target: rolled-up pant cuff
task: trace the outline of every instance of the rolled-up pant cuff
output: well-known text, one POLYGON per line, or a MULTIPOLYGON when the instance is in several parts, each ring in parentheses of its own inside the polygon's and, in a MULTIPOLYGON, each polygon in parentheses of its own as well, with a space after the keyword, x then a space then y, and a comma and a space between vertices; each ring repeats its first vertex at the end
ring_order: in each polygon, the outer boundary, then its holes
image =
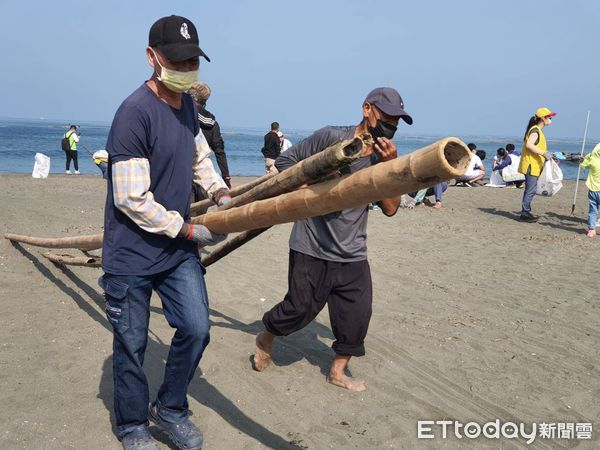
POLYGON ((355 345, 343 344, 339 344, 334 341, 332 348, 336 355, 341 356, 348 356, 359 357, 365 355, 365 349, 364 344, 355 345))
POLYGON ((289 333, 285 334, 278 330, 274 328, 273 327, 270 322, 268 317, 268 313, 267 313, 262 317, 262 322, 266 330, 267 331, 272 334, 276 336, 286 336, 291 333, 289 333))

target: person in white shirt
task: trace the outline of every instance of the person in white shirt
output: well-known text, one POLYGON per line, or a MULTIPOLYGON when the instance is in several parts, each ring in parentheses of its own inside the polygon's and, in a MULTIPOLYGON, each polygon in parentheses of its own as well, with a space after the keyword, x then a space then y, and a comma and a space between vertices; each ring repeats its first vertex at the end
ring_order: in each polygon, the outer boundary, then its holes
POLYGON ((284 134, 280 131, 278 131, 277 134, 280 140, 281 152, 284 152, 292 146, 292 142, 285 138, 284 134))
POLYGON ((481 180, 485 177, 485 169, 482 162, 481 158, 476 154, 476 146, 473 144, 469 144, 469 148, 472 152, 471 159, 467 170, 463 176, 456 178, 456 184, 454 185, 462 184, 470 187, 475 183, 481 180))

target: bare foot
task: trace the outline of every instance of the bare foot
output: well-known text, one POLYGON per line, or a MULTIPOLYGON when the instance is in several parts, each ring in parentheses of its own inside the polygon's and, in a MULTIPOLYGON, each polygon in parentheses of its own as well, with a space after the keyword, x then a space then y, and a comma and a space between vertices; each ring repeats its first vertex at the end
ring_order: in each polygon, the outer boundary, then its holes
POLYGON ((349 390, 353 392, 362 392, 366 390, 366 387, 363 381, 353 379, 344 375, 340 377, 334 377, 330 374, 327 378, 327 381, 332 384, 349 390))
POLYGON ((347 389, 354 392, 362 392, 366 390, 366 387, 363 381, 357 380, 346 376, 344 372, 348 365, 348 363, 351 357, 349 356, 336 355, 333 360, 327 380, 331 384, 347 389))
POLYGON ((272 362, 272 350, 275 336, 267 331, 262 331, 257 335, 256 340, 256 348, 253 360, 253 369, 260 372, 264 371, 272 362))

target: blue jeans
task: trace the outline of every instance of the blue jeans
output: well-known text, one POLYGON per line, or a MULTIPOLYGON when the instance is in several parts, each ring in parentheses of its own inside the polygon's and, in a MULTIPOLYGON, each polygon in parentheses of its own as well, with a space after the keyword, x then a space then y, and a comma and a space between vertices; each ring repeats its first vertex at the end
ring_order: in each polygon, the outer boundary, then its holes
POLYGON ((530 169, 529 168, 526 175, 525 173, 525 186, 522 203, 522 209, 521 213, 531 213, 531 202, 534 197, 536 193, 538 181, 539 176, 534 176, 529 173, 530 169))
POLYGON ((161 298, 164 314, 170 326, 176 329, 167 358, 164 380, 157 395, 160 417, 167 422, 180 423, 188 417, 187 389, 209 340, 209 324, 208 299, 201 264, 197 258, 189 258, 170 270, 158 274, 145 276, 125 276, 105 274, 98 280, 105 293, 107 316, 113 328, 113 362, 114 406, 119 437, 123 437, 135 428, 146 424, 149 399, 148 383, 143 370, 144 356, 147 344, 151 294, 154 289, 161 298))
POLYGON ((437 184, 433 186, 433 194, 434 192, 436 202, 441 202, 442 198, 442 194, 446 191, 448 187, 448 183, 447 182, 443 182, 437 184))
POLYGON ((588 229, 595 229, 596 227, 598 211, 600 204, 600 191, 589 191, 588 194, 589 207, 588 220, 588 229))

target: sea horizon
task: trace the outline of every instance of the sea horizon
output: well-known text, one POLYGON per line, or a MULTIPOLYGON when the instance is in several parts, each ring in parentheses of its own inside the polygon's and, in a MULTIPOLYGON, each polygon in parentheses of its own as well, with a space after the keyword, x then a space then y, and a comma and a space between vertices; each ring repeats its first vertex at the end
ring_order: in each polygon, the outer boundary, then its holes
MULTIPOLYGON (((0 117, 0 173, 31 173, 36 152, 51 157, 51 173, 65 173, 65 157, 60 147, 60 140, 71 122, 59 119, 38 118, 0 117)), ((264 134, 268 131, 263 127, 237 126, 222 125, 221 128, 231 176, 258 176, 264 173, 263 157, 260 151, 262 147, 264 134)), ((81 138, 79 149, 79 164, 81 173, 99 174, 99 171, 91 159, 92 153, 105 147, 111 122, 85 120, 76 122, 80 126, 81 138)), ((493 158, 498 148, 512 142, 519 150, 522 137, 516 136, 465 134, 455 136, 466 143, 473 142, 477 147, 486 151, 486 157, 483 162, 489 178, 493 158)), ((407 154, 446 136, 434 133, 410 133, 401 128, 394 138, 399 155, 407 154)), ((561 151, 565 153, 581 153, 582 138, 554 138, 548 137, 549 151, 561 151)), ((310 135, 314 130, 288 128, 282 130, 290 141, 294 144, 310 135)), ((560 165, 566 179, 576 179, 577 164, 564 162, 560 165)), ((585 151, 589 153, 597 141, 589 137, 586 141, 585 151)), ((580 179, 586 178, 583 170, 580 179)))

